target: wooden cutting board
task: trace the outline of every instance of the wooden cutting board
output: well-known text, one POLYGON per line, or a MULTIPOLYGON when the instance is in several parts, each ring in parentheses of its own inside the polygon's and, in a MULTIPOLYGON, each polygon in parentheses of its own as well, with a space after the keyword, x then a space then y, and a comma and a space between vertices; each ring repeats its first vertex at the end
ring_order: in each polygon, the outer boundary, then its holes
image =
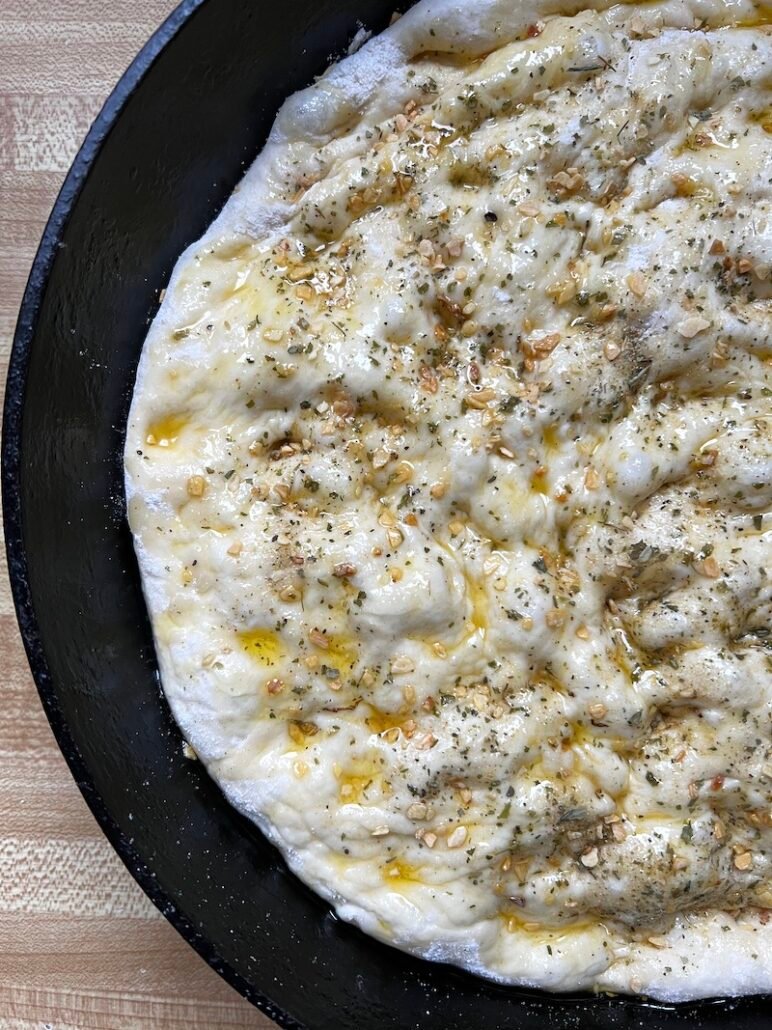
MULTIPOLYGON (((48 726, 33 685, 15 623, 3 551, 0 573, 0 657, 3 669, 0 723, 0 1029, 7 1030, 217 1030, 221 1028, 271 1028, 274 1024, 241 998, 204 963, 153 907, 112 850, 78 792, 48 726)), ((0 0, 0 375, 3 387, 14 325, 27 275, 45 222, 63 177, 100 105, 144 41, 175 6, 174 0, 135 0, 129 4, 97 0, 0 0)))

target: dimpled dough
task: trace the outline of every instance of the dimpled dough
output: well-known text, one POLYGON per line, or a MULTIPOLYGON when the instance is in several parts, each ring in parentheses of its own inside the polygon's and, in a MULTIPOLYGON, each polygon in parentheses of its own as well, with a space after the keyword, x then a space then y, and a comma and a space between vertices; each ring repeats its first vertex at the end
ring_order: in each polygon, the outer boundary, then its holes
POLYGON ((304 880, 370 934, 425 957, 454 962, 496 979, 558 990, 592 987, 672 999, 772 991, 770 624, 772 141, 770 9, 748 1, 691 0, 591 7, 552 0, 426 0, 282 107, 266 147, 210 230, 181 256, 143 349, 128 426, 125 473, 130 517, 167 698, 188 741, 233 804, 257 822, 304 880))

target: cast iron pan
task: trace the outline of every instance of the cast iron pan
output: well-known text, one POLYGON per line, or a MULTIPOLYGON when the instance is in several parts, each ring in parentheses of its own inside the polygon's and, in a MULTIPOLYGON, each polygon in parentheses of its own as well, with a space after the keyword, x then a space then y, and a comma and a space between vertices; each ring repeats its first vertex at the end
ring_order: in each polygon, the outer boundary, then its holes
POLYGON ((696 1030, 768 1030, 772 1021, 770 998, 707 1002, 672 1009, 626 998, 558 997, 500 987, 452 969, 408 957, 338 921, 327 906, 290 874, 279 855, 252 825, 230 808, 201 767, 182 758, 181 739, 160 691, 152 641, 124 512, 121 457, 130 393, 146 327, 177 256, 212 220, 261 146, 282 98, 311 81, 350 40, 359 22, 377 31, 387 24, 394 0, 186 0, 143 49, 110 97, 74 163, 46 228, 23 301, 10 366, 5 403, 2 484, 9 567, 20 626, 43 704, 78 785, 111 842, 150 898, 203 957, 241 993, 284 1027, 472 1030, 476 1028, 696 1030))

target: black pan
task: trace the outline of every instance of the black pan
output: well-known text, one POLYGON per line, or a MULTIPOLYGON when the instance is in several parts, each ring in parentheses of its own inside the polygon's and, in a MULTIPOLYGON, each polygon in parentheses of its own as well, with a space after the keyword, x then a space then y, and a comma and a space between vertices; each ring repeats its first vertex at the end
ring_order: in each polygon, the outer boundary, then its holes
POLYGON ((110 97, 74 163, 46 228, 23 301, 9 371, 4 420, 2 485, 9 567, 19 622, 43 704, 78 785, 111 842, 150 898, 205 959, 239 991, 284 1027, 472 1030, 476 1028, 696 1030, 770 1030, 772 1001, 762 998, 661 1007, 633 999, 582 996, 560 997, 503 988, 452 969, 408 957, 338 921, 327 906, 288 872, 281 858, 254 827, 229 807, 201 767, 182 758, 181 739, 160 691, 153 645, 124 514, 121 454, 130 394, 143 337, 176 257, 211 221, 260 147, 282 98, 309 82, 347 44, 360 22, 377 31, 387 24, 394 0, 186 0, 143 49, 110 97))

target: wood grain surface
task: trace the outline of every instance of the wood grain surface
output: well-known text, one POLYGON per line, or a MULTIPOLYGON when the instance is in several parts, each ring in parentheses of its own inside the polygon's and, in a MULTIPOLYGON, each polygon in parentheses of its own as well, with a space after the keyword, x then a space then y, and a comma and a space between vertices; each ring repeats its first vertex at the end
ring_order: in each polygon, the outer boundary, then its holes
MULTIPOLYGON (((242 999, 203 962, 152 906, 110 847, 74 785, 39 704, 16 627, 3 554, 0 575, 0 654, 3 672, 0 723, 0 1029, 9 1030, 158 1030, 274 1027, 273 1023, 242 999)), ((29 268, 55 195, 86 131, 110 90, 144 41, 175 6, 174 0, 134 0, 130 4, 103 0, 0 0, 0 362, 3 388, 14 325, 29 268)))

